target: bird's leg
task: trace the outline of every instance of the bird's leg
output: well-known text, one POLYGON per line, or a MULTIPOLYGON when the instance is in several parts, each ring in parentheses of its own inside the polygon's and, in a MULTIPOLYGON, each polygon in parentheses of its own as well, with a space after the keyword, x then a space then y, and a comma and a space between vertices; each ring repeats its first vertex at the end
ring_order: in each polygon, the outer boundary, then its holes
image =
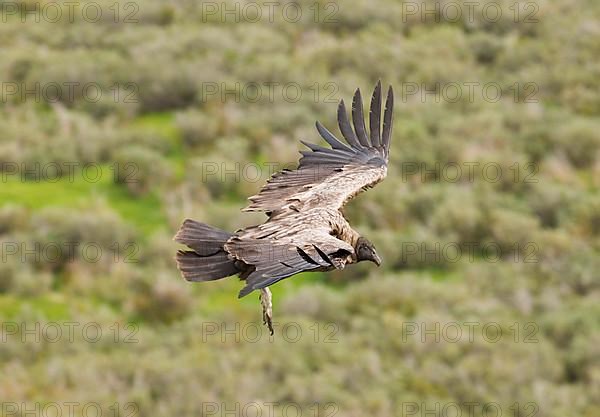
POLYGON ((272 296, 271 292, 268 287, 264 287, 266 288, 260 289, 261 293, 259 297, 262 306, 263 312, 263 324, 267 325, 272 336, 274 333, 272 322, 272 296))

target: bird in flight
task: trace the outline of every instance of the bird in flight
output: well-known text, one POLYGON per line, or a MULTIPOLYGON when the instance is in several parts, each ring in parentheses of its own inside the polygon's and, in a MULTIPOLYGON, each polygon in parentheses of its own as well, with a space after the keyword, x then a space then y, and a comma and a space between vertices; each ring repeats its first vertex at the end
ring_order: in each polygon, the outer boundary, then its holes
POLYGON ((239 298, 259 289, 264 321, 273 335, 272 316, 272 298, 269 286, 283 279, 305 271, 325 271, 343 269, 346 265, 369 260, 380 266, 381 260, 372 243, 352 228, 341 211, 347 202, 362 191, 374 186, 386 177, 393 118, 393 90, 388 89, 382 125, 381 120, 382 95, 380 81, 373 91, 369 116, 369 133, 366 128, 361 94, 358 88, 354 95, 352 105, 352 129, 343 100, 339 103, 337 117, 341 133, 347 143, 342 142, 320 123, 315 123, 318 132, 331 148, 301 141, 310 150, 302 151, 297 170, 284 170, 273 175, 257 195, 249 198, 251 203, 242 211, 262 211, 269 217, 264 223, 230 233, 187 218, 173 239, 177 242, 186 245, 190 250, 179 250, 176 256, 177 265, 186 281, 212 281, 237 274, 246 283, 239 293, 239 298))

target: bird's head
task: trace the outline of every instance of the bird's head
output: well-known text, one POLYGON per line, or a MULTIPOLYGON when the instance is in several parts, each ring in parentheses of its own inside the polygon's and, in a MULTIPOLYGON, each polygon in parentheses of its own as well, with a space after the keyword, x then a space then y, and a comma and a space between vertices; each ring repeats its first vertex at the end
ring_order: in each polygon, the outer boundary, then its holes
POLYGON ((380 257, 377 253, 373 244, 367 239, 361 236, 357 241, 355 248, 355 251, 357 255, 357 260, 358 262, 367 260, 373 262, 378 266, 380 266, 382 261, 380 257))

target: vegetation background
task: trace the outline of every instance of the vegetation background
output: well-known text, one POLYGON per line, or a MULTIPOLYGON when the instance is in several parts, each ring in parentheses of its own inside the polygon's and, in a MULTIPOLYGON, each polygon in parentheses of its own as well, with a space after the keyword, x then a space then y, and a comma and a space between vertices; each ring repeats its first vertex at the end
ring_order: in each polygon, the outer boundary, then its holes
POLYGON ((277 415, 352 416, 498 415, 511 416, 600 416, 600 3, 592 0, 500 0, 417 2, 359 0, 261 3, 139 0, 75 1, 72 17, 63 1, 0 1, 0 74, 2 96, 0 114, 0 320, 0 397, 3 415, 53 415, 48 404, 56 404, 65 416, 67 403, 76 402, 75 415, 96 414, 83 406, 96 403, 103 415, 177 416, 266 415, 272 402, 277 415), (263 220, 261 216, 238 212, 268 177, 268 166, 293 167, 301 139, 317 141, 314 121, 318 119, 334 131, 337 100, 349 102, 356 86, 368 95, 378 79, 396 88, 396 105, 391 167, 386 182, 352 202, 346 211, 353 225, 375 243, 385 262, 381 268, 361 264, 339 273, 301 275, 273 286, 276 333, 272 339, 261 324, 257 296, 236 299, 241 284, 235 279, 194 285, 183 282, 172 261, 178 246, 170 240, 185 216, 231 230, 263 220), (500 168, 500 177, 482 167, 500 168))

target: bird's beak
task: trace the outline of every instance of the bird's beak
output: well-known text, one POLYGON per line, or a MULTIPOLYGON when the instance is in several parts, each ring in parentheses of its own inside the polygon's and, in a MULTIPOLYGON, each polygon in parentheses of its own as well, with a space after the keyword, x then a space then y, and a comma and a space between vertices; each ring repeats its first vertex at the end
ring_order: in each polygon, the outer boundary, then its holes
POLYGON ((374 253, 373 261, 379 268, 380 264, 381 266, 382 260, 378 254, 376 253, 374 253))

